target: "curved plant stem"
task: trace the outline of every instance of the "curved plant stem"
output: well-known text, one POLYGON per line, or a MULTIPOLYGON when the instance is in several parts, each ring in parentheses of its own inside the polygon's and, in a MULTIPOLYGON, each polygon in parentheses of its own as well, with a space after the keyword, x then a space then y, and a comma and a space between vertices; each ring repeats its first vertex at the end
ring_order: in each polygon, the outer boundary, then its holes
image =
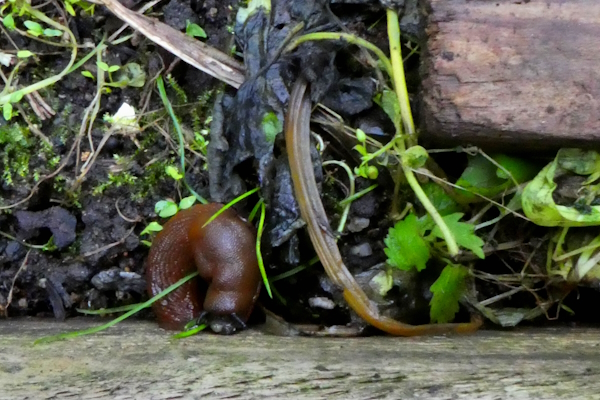
POLYGON ((301 77, 294 86, 291 96, 286 117, 285 132, 286 143, 295 194, 300 208, 302 217, 307 224, 307 229, 316 252, 329 278, 343 289, 344 298, 352 309, 367 322, 375 327, 392 335, 407 336, 441 333, 453 331, 463 333, 475 331, 480 327, 482 321, 476 316, 472 323, 456 324, 431 324, 414 326, 400 322, 379 314, 377 307, 373 304, 348 270, 344 264, 334 236, 330 232, 329 225, 316 183, 314 172, 310 161, 310 125, 311 103, 307 91, 307 82, 301 77))
POLYGON ((391 76, 392 74, 392 65, 389 59, 381 49, 369 42, 361 38, 351 34, 336 32, 315 32, 302 35, 292 41, 288 46, 285 51, 288 52, 294 49, 301 44, 308 41, 321 40, 343 40, 362 47, 373 52, 378 57, 387 73, 391 76))

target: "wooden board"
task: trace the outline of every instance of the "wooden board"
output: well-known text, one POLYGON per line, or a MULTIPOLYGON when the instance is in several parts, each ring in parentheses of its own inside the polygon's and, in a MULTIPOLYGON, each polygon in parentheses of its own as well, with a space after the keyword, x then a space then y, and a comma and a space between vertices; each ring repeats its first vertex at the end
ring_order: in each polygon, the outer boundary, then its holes
POLYGON ((172 341, 167 333, 149 322, 133 322, 120 324, 103 333, 45 345, 32 346, 33 339, 46 335, 93 326, 89 319, 75 319, 63 324, 49 320, 0 320, 0 399, 189 399, 193 398, 238 399, 410 399, 600 399, 600 331, 591 329, 558 329, 499 331, 481 331, 471 336, 399 338, 381 337, 335 339, 269 336, 253 331, 227 337, 205 334, 184 340, 172 341))
POLYGON ((533 150, 553 148, 566 145, 600 146, 600 0, 426 0, 428 38, 423 55, 422 73, 424 84, 421 106, 421 126, 425 140, 446 144, 455 143, 497 146, 517 150, 533 150))

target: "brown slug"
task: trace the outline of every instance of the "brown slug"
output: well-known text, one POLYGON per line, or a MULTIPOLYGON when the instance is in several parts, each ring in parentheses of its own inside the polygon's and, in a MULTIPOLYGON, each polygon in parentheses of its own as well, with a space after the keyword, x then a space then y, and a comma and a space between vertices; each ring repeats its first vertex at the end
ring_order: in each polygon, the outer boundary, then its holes
POLYGON ((213 203, 205 205, 197 205, 189 209, 180 211, 164 225, 152 244, 146 264, 147 288, 150 297, 155 295, 196 270, 205 284, 196 279, 189 281, 162 299, 152 305, 161 328, 179 330, 187 323, 197 318, 204 319, 214 332, 229 334, 238 329, 244 328, 260 291, 261 279, 255 250, 256 238, 253 227, 245 221, 232 209, 227 209, 207 225, 203 227, 207 220, 224 206, 220 204, 213 203))

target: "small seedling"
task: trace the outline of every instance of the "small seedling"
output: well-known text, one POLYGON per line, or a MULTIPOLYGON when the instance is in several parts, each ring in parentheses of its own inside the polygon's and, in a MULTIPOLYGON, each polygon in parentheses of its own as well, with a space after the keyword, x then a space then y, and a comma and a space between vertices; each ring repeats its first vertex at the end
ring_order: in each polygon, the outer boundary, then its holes
POLYGON ((186 23, 186 35, 193 37, 206 38, 207 38, 206 31, 198 25, 187 20, 186 23))

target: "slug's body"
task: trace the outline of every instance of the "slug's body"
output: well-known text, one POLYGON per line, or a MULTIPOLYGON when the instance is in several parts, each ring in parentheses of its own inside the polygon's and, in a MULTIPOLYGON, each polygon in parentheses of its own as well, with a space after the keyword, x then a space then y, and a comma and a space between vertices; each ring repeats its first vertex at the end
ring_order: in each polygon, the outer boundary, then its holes
POLYGON ((186 323, 205 314, 212 329, 217 332, 230 333, 244 326, 252 310, 260 289, 261 279, 255 249, 256 237, 252 226, 240 218, 233 209, 227 209, 207 225, 203 227, 207 220, 222 208, 221 204, 212 203, 207 205, 197 205, 189 209, 181 211, 164 225, 163 230, 158 234, 151 247, 146 268, 149 295, 154 296, 184 277, 197 270, 207 287, 196 279, 186 283, 167 296, 152 305, 160 326, 166 329, 181 329, 186 323))

